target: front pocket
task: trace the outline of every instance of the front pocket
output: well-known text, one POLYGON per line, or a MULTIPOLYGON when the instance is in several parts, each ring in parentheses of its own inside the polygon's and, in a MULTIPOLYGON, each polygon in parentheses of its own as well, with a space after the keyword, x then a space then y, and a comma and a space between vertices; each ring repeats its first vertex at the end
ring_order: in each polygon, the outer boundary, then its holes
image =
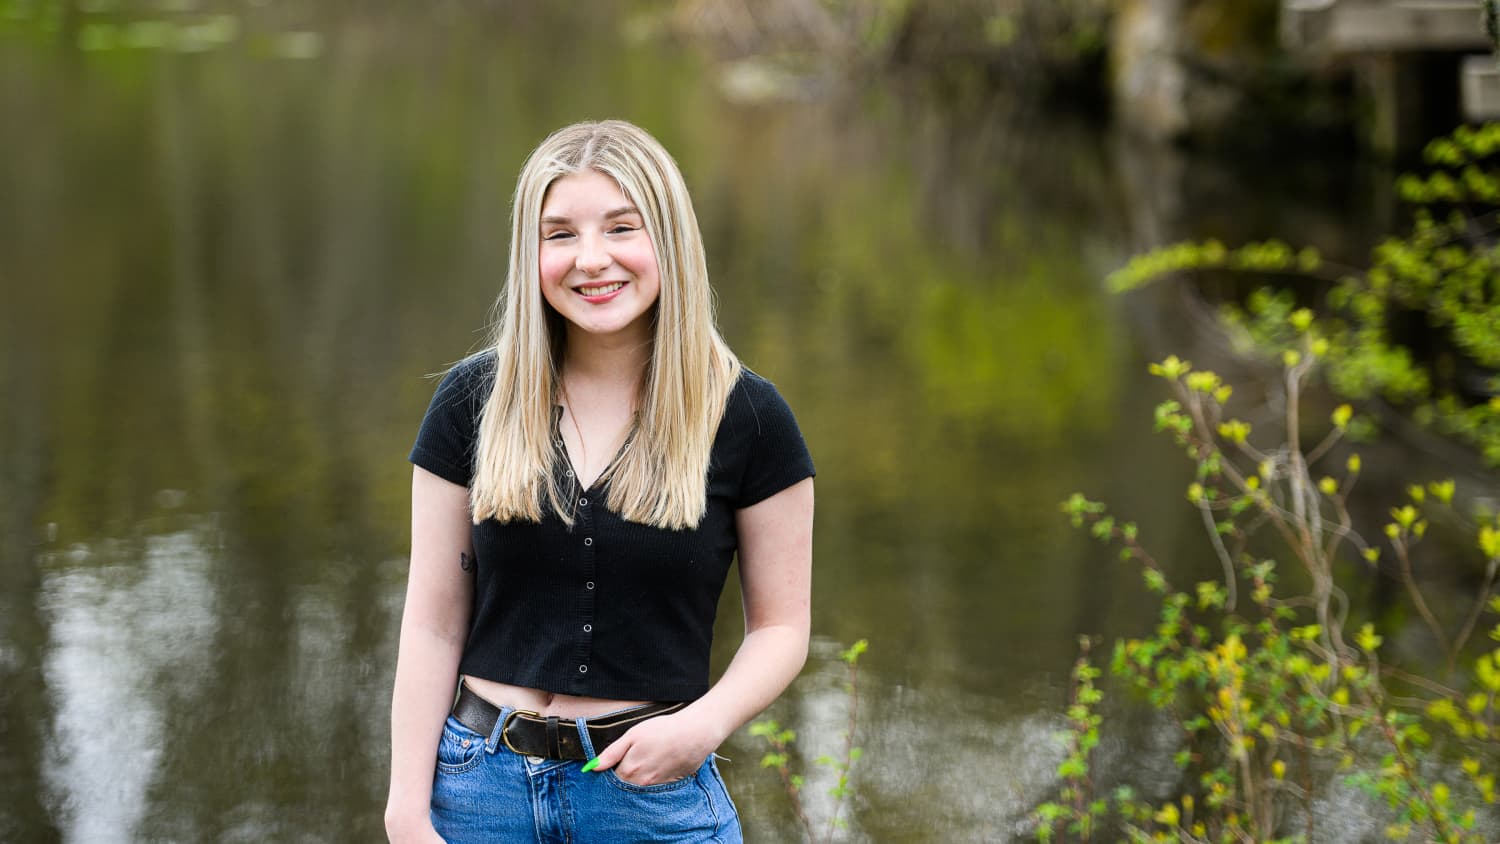
POLYGON ((475 767, 482 761, 485 739, 462 725, 450 716, 445 723, 437 751, 437 769, 439 773, 452 774, 462 773, 475 767))
POLYGON ((724 807, 714 798, 712 782, 703 765, 698 770, 681 779, 653 785, 638 785, 624 780, 612 769, 604 772, 603 783, 591 795, 600 808, 601 818, 610 817, 623 826, 609 829, 603 840, 695 842, 715 840, 723 827, 724 807))
POLYGON ((691 784, 695 779, 695 774, 691 774, 676 780, 650 785, 640 785, 628 782, 616 774, 612 768, 604 772, 606 781, 626 792, 642 794, 659 794, 679 790, 691 784))

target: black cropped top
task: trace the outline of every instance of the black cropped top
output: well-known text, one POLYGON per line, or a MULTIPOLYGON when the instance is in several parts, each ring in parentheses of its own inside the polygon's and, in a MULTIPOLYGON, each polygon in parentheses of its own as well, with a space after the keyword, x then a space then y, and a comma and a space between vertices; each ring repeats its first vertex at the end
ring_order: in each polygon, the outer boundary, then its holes
MULTIPOLYGON (((464 674, 552 692, 617 699, 671 701, 696 699, 709 689, 709 653, 717 604, 738 544, 734 514, 814 474, 814 466, 791 410, 771 383, 746 369, 734 385, 713 445, 707 479, 707 512, 695 530, 668 530, 626 521, 607 507, 605 481, 581 490, 560 450, 557 471, 575 506, 572 528, 550 511, 540 522, 486 520, 473 527, 472 539, 477 561, 472 620, 458 671, 464 674)), ((457 364, 438 386, 409 457, 411 462, 455 484, 467 487, 472 479, 478 417, 493 385, 494 354, 482 353, 457 364)))

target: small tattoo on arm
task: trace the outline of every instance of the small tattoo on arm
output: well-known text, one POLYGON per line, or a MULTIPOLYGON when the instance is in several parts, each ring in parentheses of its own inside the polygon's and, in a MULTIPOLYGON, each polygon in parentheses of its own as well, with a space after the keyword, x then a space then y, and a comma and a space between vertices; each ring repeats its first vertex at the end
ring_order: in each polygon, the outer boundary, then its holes
POLYGON ((460 553, 460 565, 462 570, 466 572, 474 570, 475 561, 466 553, 460 553))

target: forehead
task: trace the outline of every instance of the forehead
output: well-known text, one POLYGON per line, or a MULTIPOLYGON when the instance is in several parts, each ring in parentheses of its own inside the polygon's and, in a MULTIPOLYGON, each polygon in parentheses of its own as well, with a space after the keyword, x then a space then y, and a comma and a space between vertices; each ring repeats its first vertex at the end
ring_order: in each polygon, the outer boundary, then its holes
POLYGON ((543 198, 542 211, 543 216, 564 216, 568 217, 600 215, 634 205, 617 182, 610 176, 595 170, 585 170, 579 172, 560 176, 550 184, 543 198))

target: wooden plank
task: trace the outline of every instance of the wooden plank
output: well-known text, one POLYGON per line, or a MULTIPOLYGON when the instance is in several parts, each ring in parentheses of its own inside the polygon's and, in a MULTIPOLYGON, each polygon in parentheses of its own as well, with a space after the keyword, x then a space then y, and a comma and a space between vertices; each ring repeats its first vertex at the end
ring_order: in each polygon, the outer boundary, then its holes
POLYGON ((1466 120, 1474 123, 1500 119, 1500 68, 1493 54, 1465 56, 1460 70, 1463 113, 1466 120))
POLYGON ((1472 0, 1283 0, 1281 10, 1281 37, 1283 45, 1294 49, 1335 53, 1381 52, 1385 51, 1464 50, 1486 47, 1489 42, 1483 30, 1478 4, 1472 0))

